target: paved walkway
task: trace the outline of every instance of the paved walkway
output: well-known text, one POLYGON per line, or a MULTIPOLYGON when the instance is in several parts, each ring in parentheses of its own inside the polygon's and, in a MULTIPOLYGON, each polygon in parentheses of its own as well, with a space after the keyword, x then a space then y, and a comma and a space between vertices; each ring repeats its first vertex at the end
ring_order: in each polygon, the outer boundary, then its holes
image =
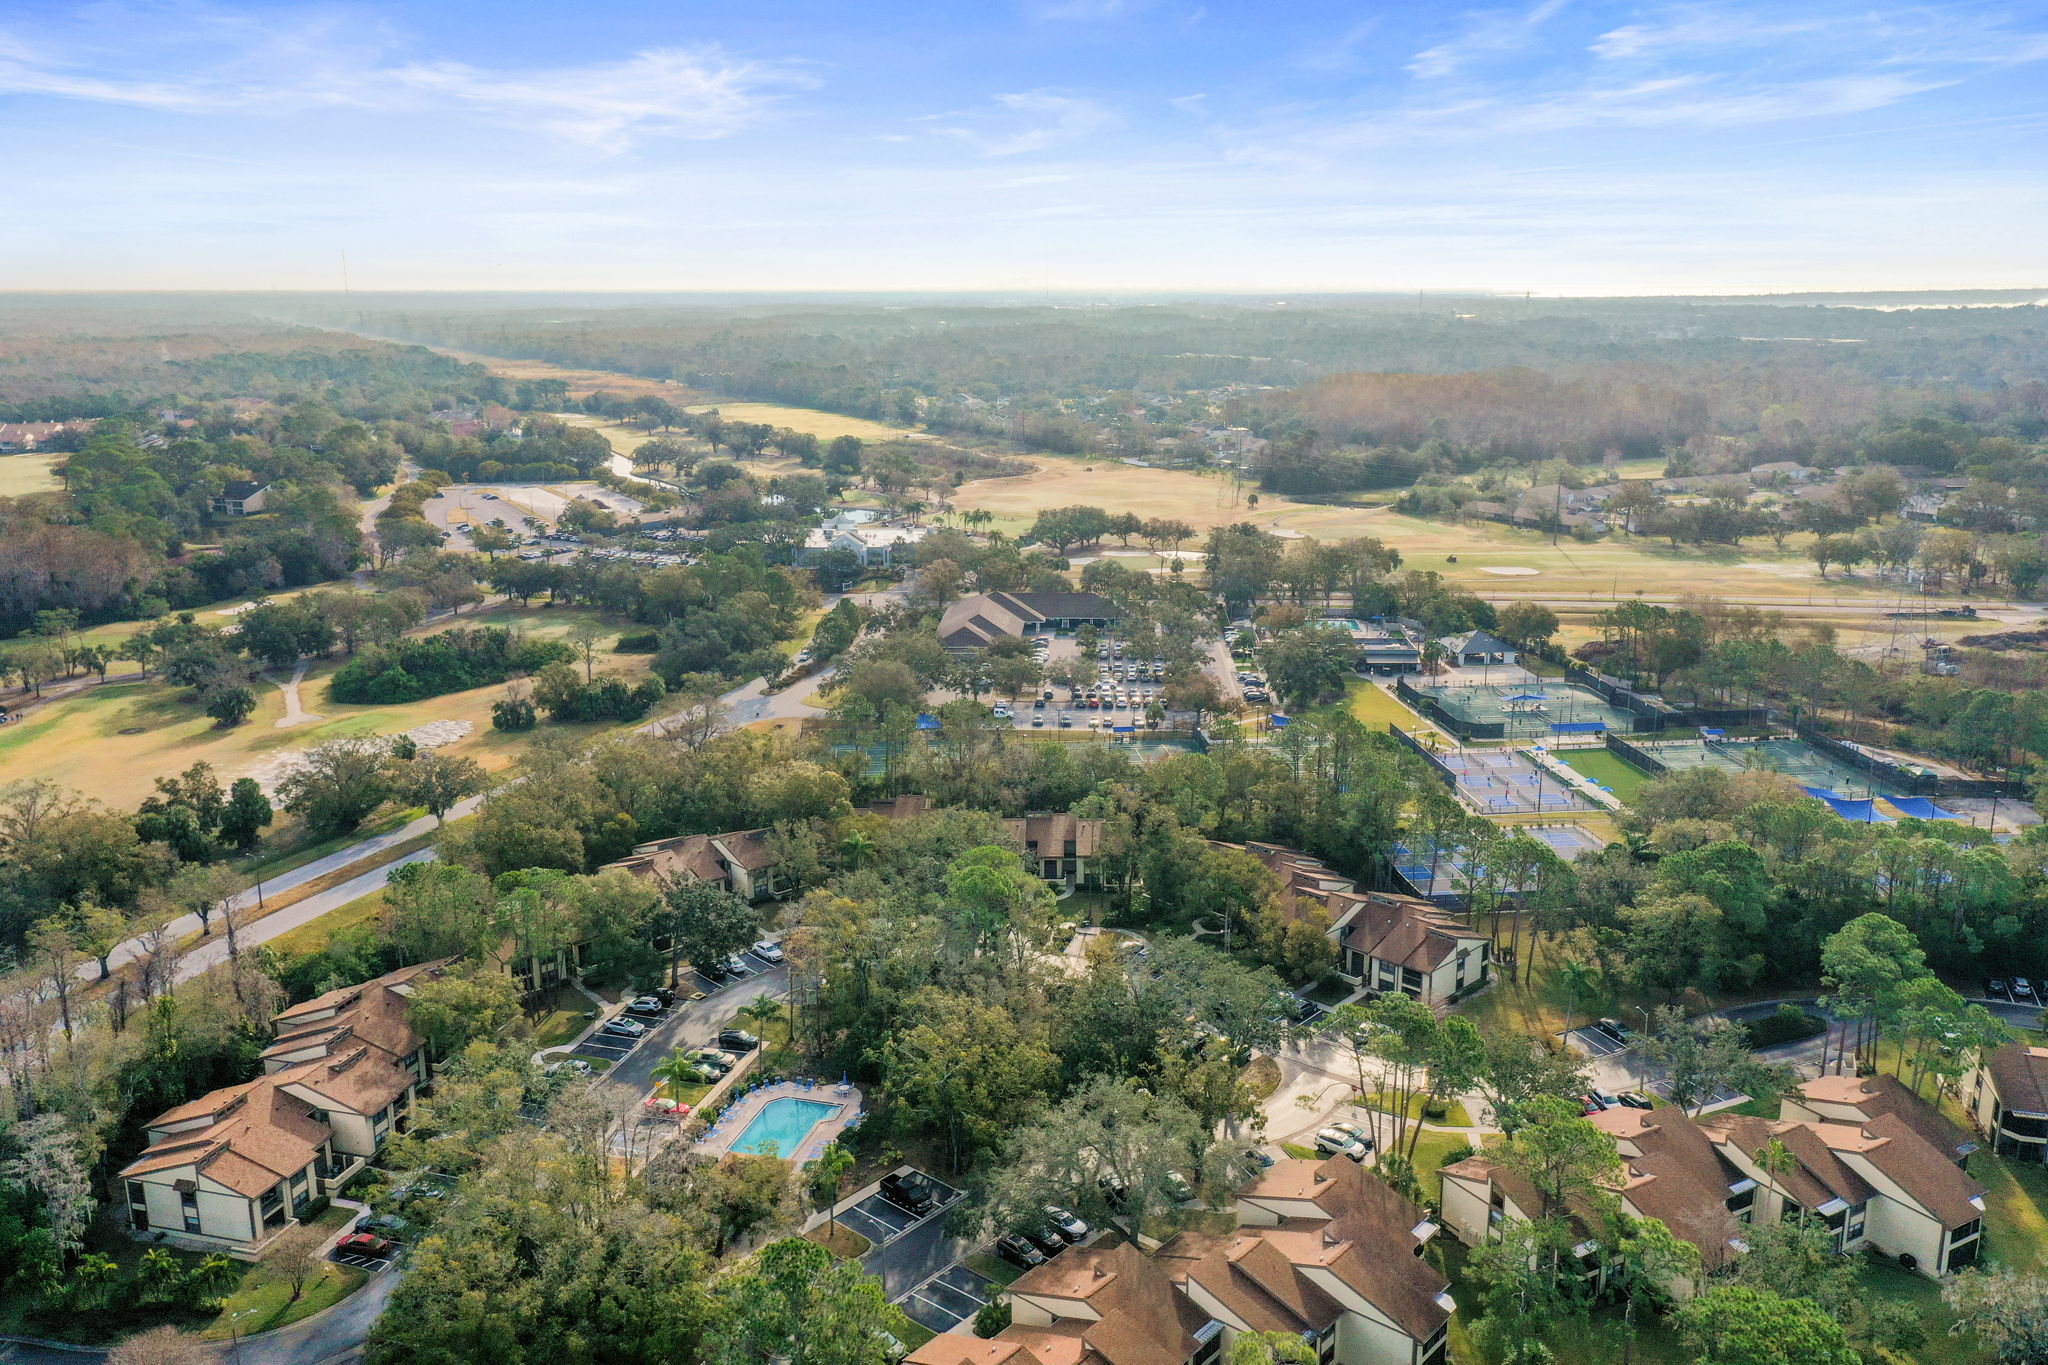
POLYGON ((274 723, 276 728, 289 728, 307 724, 324 719, 321 715, 305 711, 302 706, 300 688, 308 670, 308 661, 302 658, 296 665, 289 679, 282 681, 265 677, 281 689, 286 715, 274 723))

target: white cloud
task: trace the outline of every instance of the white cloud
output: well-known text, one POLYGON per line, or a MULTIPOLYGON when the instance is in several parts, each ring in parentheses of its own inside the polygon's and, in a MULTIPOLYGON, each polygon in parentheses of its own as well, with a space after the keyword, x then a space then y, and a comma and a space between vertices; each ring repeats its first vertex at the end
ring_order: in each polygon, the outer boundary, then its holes
POLYGON ((1526 11, 1497 9, 1467 12, 1462 18, 1462 29, 1458 36, 1418 52, 1407 66, 1410 73, 1425 80, 1451 76, 1476 63, 1525 51, 1536 43, 1541 26, 1563 9, 1567 0, 1542 0, 1526 11))
POLYGON ((938 127, 939 134, 963 140, 989 156, 1007 157, 1039 152, 1079 140, 1118 126, 1122 120, 1114 110, 1095 100, 1048 90, 995 95, 994 101, 1005 114, 1018 117, 981 118, 972 123, 938 127), (999 122, 1007 126, 999 129, 991 125, 999 122))
POLYGON ((391 41, 374 32, 351 42, 333 30, 335 21, 319 14, 259 27, 235 17, 209 13, 172 34, 152 32, 146 23, 124 34, 96 34, 91 42, 64 47, 0 33, 0 92, 186 114, 237 112, 273 113, 342 108, 401 113, 459 112, 611 152, 649 138, 707 139, 728 136, 760 117, 779 92, 816 83, 793 64, 735 58, 716 47, 652 48, 615 62, 577 66, 486 68, 463 63, 406 61, 391 55, 391 41), (177 71, 174 78, 103 77, 108 69, 177 71))

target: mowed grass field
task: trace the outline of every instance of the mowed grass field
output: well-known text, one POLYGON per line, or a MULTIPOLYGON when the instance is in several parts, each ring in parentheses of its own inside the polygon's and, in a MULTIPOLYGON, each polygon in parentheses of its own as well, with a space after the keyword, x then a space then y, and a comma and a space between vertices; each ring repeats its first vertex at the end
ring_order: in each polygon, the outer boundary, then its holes
MULTIPOLYGON (((258 775, 281 756, 332 739, 361 734, 395 734, 435 720, 469 721, 472 732, 447 750, 468 755, 492 771, 509 766, 535 735, 560 732, 589 736, 608 726, 546 724, 521 736, 491 729, 491 707, 504 693, 497 684, 396 706, 344 705, 329 698, 327 680, 344 659, 317 662, 301 685, 302 706, 322 720, 291 728, 276 728, 285 711, 279 687, 258 681, 258 709, 242 726, 222 731, 189 700, 188 690, 159 681, 102 685, 36 710, 0 730, 0 786, 22 779, 45 777, 116 807, 132 807, 153 790, 154 780, 204 760, 225 783, 243 775, 258 775)), ((433 631, 473 625, 513 625, 536 636, 560 636, 582 620, 598 620, 614 633, 631 627, 572 608, 497 609, 436 624, 433 631)), ((597 669, 636 679, 647 671, 648 656, 599 654, 597 669)))
POLYGON ((0 456, 0 496, 11 497, 52 490, 61 487, 61 482, 53 471, 55 465, 65 457, 61 455, 20 454, 0 456))
POLYGON ((686 411, 700 413, 716 410, 725 420, 767 424, 817 436, 821 440, 830 440, 842 435, 851 435, 867 441, 916 440, 934 439, 925 433, 913 429, 823 411, 776 404, 749 402, 693 403, 686 411))
POLYGON ((699 395, 681 384, 615 372, 559 366, 548 362, 499 357, 435 346, 429 349, 462 361, 483 365, 492 374, 514 380, 559 379, 568 384, 572 394, 579 397, 598 391, 636 397, 653 394, 679 404, 694 401, 699 395))

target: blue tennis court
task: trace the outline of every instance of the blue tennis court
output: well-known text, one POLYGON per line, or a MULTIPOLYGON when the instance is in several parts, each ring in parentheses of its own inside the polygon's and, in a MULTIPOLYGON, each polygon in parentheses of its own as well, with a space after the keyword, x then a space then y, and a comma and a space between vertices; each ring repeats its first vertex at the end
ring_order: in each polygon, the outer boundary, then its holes
POLYGON ((1542 768, 1520 751, 1468 749, 1445 750, 1437 758, 1456 779, 1458 795, 1481 814, 1534 814, 1592 810, 1589 801, 1556 775, 1542 768))

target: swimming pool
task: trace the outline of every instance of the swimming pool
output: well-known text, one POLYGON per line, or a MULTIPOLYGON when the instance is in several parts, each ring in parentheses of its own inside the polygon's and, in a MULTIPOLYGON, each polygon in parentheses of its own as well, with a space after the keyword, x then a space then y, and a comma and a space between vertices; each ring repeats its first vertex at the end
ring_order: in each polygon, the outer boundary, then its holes
POLYGON ((738 1153, 774 1155, 792 1160, 817 1125, 837 1113, 842 1106, 790 1097, 782 1097, 769 1101, 733 1142, 729 1150, 738 1153))

